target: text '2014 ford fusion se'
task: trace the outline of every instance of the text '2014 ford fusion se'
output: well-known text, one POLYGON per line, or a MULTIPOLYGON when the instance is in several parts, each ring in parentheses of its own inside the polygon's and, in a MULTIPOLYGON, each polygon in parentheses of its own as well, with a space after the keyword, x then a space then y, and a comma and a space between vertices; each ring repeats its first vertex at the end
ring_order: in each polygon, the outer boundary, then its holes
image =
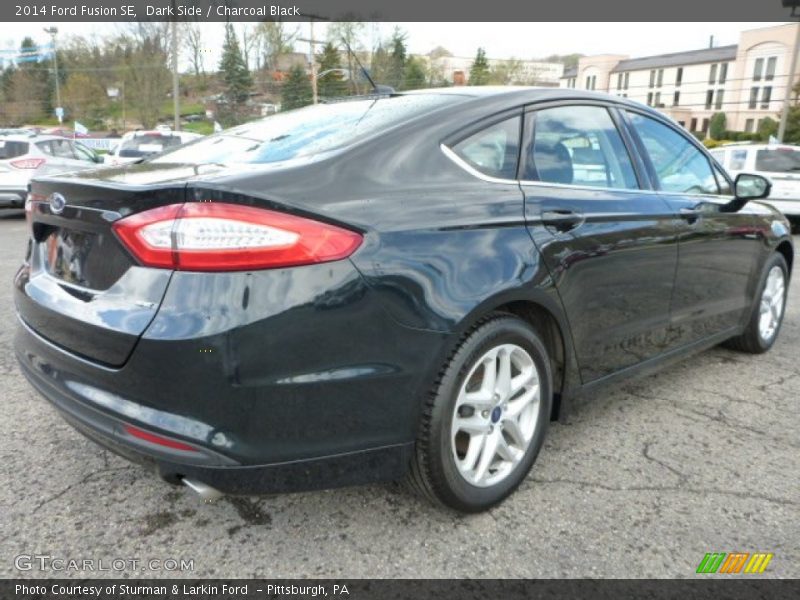
POLYGON ((769 195, 769 180, 742 173, 734 183, 692 137, 656 111, 624 99, 572 90, 508 88, 462 88, 360 98, 287 112, 210 136, 137 164, 34 180, 27 204, 30 235, 26 258, 15 278, 15 302, 21 324, 14 345, 23 373, 72 425, 104 447, 152 467, 167 481, 189 485, 204 496, 291 491, 405 478, 426 497, 458 510, 481 511, 505 499, 527 475, 542 445, 548 422, 596 386, 723 342, 748 353, 769 350, 780 328, 794 253, 786 218, 757 200, 769 195))

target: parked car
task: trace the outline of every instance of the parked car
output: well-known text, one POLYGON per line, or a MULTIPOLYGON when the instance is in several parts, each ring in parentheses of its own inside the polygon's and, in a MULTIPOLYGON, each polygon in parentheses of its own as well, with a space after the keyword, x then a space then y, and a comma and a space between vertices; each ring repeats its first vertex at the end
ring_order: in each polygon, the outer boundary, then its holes
POLYGON ((757 175, 738 175, 735 183, 692 136, 655 110, 621 98, 577 90, 464 87, 320 104, 242 125, 127 167, 35 179, 31 191, 31 232, 27 257, 15 277, 15 301, 21 324, 14 346, 24 375, 76 428, 105 447, 154 467, 166 481, 185 484, 205 497, 310 489, 406 477, 424 496, 460 511, 481 511, 503 500, 522 482, 538 455, 550 420, 562 416, 577 397, 596 395, 599 386, 720 343, 754 354, 770 350, 781 326, 794 251, 786 217, 756 199, 769 195, 769 181, 757 175))
POLYGON ((0 207, 22 207, 25 201, 28 185, 33 176, 68 171, 72 171, 95 167, 102 161, 98 155, 78 142, 55 136, 23 134, 0 136, 0 207))
POLYGON ((176 132, 161 128, 155 130, 130 132, 123 135, 120 141, 108 154, 104 155, 105 164, 117 165, 135 162, 145 157, 163 152, 202 137, 202 135, 183 131, 176 132))
POLYGON ((740 145, 732 144, 714 149, 710 152, 728 171, 734 177, 742 172, 757 173, 769 178, 773 184, 769 199, 765 200, 790 218, 795 229, 800 228, 800 146, 777 144, 756 144, 740 145))
POLYGON ((55 127, 51 128, 47 128, 42 131, 45 135, 50 135, 74 139, 75 138, 86 138, 90 137, 90 134, 81 132, 77 132, 72 129, 64 127, 55 127))

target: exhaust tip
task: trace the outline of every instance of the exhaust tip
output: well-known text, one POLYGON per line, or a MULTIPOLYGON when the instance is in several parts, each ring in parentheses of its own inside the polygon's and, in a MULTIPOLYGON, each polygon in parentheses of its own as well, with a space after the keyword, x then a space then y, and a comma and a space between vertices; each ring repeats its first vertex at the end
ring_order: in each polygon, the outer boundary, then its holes
POLYGON ((209 503, 213 502, 225 495, 220 491, 202 482, 190 479, 182 478, 182 483, 201 497, 205 503, 209 503))

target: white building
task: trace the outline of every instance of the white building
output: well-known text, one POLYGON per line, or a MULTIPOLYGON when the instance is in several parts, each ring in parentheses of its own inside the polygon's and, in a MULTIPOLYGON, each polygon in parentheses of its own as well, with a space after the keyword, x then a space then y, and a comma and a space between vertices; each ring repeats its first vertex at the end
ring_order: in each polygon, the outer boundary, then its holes
POLYGON ((725 112, 728 130, 755 132, 761 120, 768 117, 778 120, 784 97, 793 47, 799 24, 792 23, 779 26, 742 31, 738 45, 718 47, 639 58, 632 58, 622 55, 601 55, 580 58, 577 68, 568 70, 561 78, 559 86, 602 91, 632 99, 657 108, 691 131, 707 132, 712 114, 725 112))

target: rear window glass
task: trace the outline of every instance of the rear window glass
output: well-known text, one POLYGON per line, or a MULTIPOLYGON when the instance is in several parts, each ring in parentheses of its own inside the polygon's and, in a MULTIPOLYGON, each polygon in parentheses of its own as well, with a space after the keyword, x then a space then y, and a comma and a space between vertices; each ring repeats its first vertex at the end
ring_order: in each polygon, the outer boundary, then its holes
POLYGON ((120 147, 119 156, 127 158, 138 158, 162 152, 169 148, 173 148, 182 144, 180 136, 166 135, 144 135, 136 136, 123 142, 120 147))
POLYGON ((13 141, 8 141, 0 140, 0 160, 9 159, 27 154, 29 149, 29 145, 27 142, 13 141))
POLYGON ((421 94, 377 99, 346 101, 329 104, 320 104, 278 114, 207 137, 156 158, 154 162, 227 163, 272 163, 311 155, 351 144, 359 139, 392 127, 410 118, 466 98, 453 95, 421 94))
POLYGON ((766 149, 764 150, 758 150, 756 154, 756 163, 755 167, 757 171, 780 172, 796 171, 800 170, 800 152, 790 149, 766 149))

